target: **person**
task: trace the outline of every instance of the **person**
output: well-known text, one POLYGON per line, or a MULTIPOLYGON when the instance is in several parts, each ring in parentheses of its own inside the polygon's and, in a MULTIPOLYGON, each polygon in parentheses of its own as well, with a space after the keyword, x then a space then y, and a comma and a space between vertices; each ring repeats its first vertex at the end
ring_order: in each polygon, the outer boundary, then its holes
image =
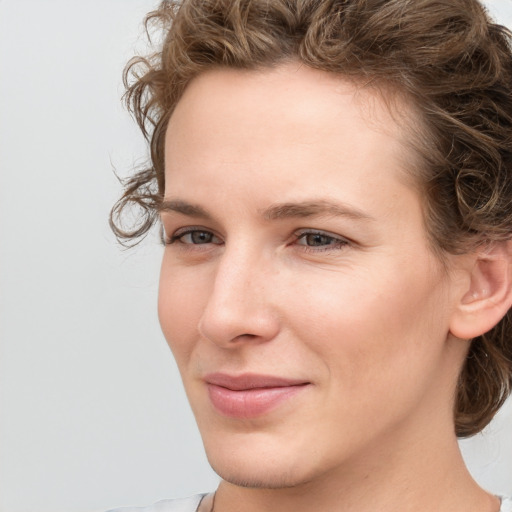
POLYGON ((456 439, 482 431, 508 397, 512 383, 512 33, 492 21, 478 0, 165 0, 146 20, 163 30, 162 48, 152 56, 135 58, 126 68, 127 102, 151 147, 151 163, 126 181, 124 194, 113 209, 111 222, 116 235, 127 245, 139 241, 155 223, 160 224, 165 245, 159 289, 159 319, 175 358, 211 464, 222 480, 214 494, 160 502, 144 511, 279 512, 401 512, 423 510, 442 512, 511 512, 512 501, 480 489, 464 465, 456 439), (136 205, 140 214, 131 225, 126 213, 136 205))

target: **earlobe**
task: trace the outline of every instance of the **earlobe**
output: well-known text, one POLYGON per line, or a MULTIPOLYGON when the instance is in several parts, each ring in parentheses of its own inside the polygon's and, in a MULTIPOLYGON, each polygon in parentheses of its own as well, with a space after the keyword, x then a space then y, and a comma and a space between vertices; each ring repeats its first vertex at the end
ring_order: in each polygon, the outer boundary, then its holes
POLYGON ((503 318, 512 305, 512 240, 503 242, 496 242, 482 247, 475 252, 471 267, 468 271, 469 275, 468 284, 462 294, 452 317, 450 327, 451 334, 462 339, 472 339, 489 331, 503 318))

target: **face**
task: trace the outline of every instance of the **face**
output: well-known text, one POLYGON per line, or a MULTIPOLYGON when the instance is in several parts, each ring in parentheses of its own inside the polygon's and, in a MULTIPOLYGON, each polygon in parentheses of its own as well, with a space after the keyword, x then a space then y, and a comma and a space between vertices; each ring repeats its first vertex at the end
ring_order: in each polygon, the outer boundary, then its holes
POLYGON ((275 487, 297 485, 369 459, 369 454, 395 451, 403 444, 431 436, 433 423, 452 429, 452 400, 458 365, 447 341, 452 303, 450 280, 428 246, 419 193, 405 180, 407 156, 402 133, 379 96, 329 74, 289 64, 267 71, 216 70, 201 75, 190 84, 169 121, 166 143, 166 190, 162 218, 167 238, 160 280, 159 313, 162 329, 175 357, 212 466, 225 479, 242 485, 275 487))

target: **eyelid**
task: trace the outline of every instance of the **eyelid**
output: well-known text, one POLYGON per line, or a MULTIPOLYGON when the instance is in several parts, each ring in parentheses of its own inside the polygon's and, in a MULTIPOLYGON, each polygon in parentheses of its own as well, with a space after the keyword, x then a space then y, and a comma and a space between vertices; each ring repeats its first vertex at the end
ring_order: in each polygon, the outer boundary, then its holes
POLYGON ((307 234, 319 235, 327 237, 344 242, 351 243, 350 239, 344 236, 324 230, 320 229, 310 228, 303 228, 295 231, 295 237, 300 238, 307 234))

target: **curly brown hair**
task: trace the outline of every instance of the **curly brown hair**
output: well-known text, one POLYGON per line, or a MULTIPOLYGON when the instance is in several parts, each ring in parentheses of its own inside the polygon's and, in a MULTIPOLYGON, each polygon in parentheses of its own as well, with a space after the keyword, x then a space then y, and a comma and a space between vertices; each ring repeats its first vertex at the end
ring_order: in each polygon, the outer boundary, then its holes
MULTIPOLYGON (((129 244, 141 239, 158 220, 159 207, 164 191, 164 139, 169 118, 187 86, 196 75, 215 67, 250 69, 271 67, 292 59, 311 67, 368 83, 388 86, 411 100, 420 114, 423 126, 410 137, 424 164, 415 174, 424 194, 426 227, 433 244, 440 254, 465 252, 482 242, 503 241, 512 237, 512 32, 494 22, 477 0, 198 0, 165 0, 146 19, 146 29, 159 28, 163 34, 163 44, 153 55, 131 59, 125 70, 126 102, 149 143, 151 151, 150 164, 125 181, 125 193, 112 209, 111 226, 120 241, 129 244), (137 205, 140 214, 130 226, 123 225, 126 211, 137 205)), ((512 387, 512 310, 489 332, 473 340, 459 379, 455 409, 456 435, 463 437, 475 434, 486 426, 510 394, 512 387)))

